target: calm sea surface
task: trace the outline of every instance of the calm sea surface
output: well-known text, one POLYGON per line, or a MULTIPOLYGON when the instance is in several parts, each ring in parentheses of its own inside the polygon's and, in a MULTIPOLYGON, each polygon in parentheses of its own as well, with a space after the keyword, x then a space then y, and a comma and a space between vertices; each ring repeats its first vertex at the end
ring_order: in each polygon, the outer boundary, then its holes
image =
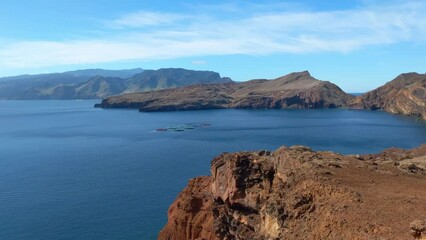
POLYGON ((282 145, 304 144, 316 150, 331 150, 346 154, 377 152, 389 147, 411 148, 426 142, 426 124, 408 118, 380 112, 337 110, 224 110, 154 113, 142 113, 132 110, 104 110, 91 107, 98 101, 0 101, 0 240, 24 240, 97 239, 108 240, 155 239, 158 232, 167 220, 167 208, 192 177, 209 174, 210 160, 223 151, 275 149, 282 145), (191 123, 196 127, 182 132, 154 132, 158 128, 181 125, 191 123))

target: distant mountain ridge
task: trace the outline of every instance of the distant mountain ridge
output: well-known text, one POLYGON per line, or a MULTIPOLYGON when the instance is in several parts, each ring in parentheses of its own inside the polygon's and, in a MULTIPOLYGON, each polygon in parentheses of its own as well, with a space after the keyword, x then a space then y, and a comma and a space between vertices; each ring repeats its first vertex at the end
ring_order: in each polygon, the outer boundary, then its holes
POLYGON ((130 79, 128 81, 129 88, 129 92, 146 91, 163 89, 198 84, 228 83, 233 81, 229 78, 225 77, 222 78, 219 73, 210 71, 197 71, 189 70, 178 68, 165 68, 167 69, 151 70, 146 70, 140 73, 135 75, 130 79))
MULTIPOLYGON (((64 72, 60 73, 54 73, 32 74, 34 75, 27 74, 15 76, 3 77, 0 78, 0 83, 8 81, 34 81, 39 82, 44 81, 55 80, 60 81, 59 77, 69 77, 80 78, 84 79, 87 77, 93 77, 97 75, 107 77, 113 77, 128 78, 145 70, 141 68, 136 68, 134 69, 113 70, 97 69, 88 69, 69 71, 64 72)), ((77 81, 79 80, 74 80, 77 81)))
POLYGON ((71 74, 75 76, 87 76, 91 77, 96 76, 111 77, 124 78, 128 78, 133 76, 144 71, 144 69, 140 68, 136 68, 134 69, 115 70, 95 69, 89 69, 70 71, 64 73, 66 73, 71 74))
POLYGON ((144 70, 140 68, 135 69, 119 70, 91 69, 71 71, 59 73, 32 75, 25 75, 10 77, 0 78, 0 99, 96 99, 123 93, 154 90, 184 86, 195 84, 203 84, 233 82, 228 78, 222 78, 218 73, 209 71, 196 71, 177 68, 170 68, 155 70, 144 70))

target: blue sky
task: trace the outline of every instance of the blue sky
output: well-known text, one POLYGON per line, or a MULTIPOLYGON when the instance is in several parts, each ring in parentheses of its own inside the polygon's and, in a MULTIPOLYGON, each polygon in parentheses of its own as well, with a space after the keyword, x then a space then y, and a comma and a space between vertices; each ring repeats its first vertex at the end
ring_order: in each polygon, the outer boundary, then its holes
POLYGON ((296 71, 309 70, 314 77, 335 83, 348 92, 363 92, 378 87, 403 72, 426 72, 426 1, 416 0, 397 1, 359 0, 337 1, 202 1, 78 0, 1 0, 0 5, 0 76, 54 72, 86 68, 97 68, 116 69, 140 67, 146 69, 156 69, 166 67, 179 67, 202 70, 212 70, 239 81, 257 78, 274 78, 296 71))

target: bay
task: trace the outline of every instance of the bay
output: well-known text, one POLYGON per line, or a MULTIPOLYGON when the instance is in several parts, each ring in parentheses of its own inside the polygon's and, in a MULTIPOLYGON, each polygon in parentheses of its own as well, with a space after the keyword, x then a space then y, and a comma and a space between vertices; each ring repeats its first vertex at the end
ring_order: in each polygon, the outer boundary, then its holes
POLYGON ((411 118, 389 114, 381 111, 353 111, 342 109, 316 110, 220 110, 152 113, 140 113, 134 110, 106 110, 92 108, 96 100, 78 101, 0 101, 0 239, 14 240, 87 239, 156 239, 158 232, 167 220, 167 209, 191 177, 209 174, 210 159, 222 152, 257 150, 273 150, 283 145, 305 145, 317 150, 330 150, 345 154, 378 152, 390 147, 412 148, 426 142, 426 124, 411 118), (181 132, 166 131, 158 133, 155 129, 184 125, 195 127, 181 132))

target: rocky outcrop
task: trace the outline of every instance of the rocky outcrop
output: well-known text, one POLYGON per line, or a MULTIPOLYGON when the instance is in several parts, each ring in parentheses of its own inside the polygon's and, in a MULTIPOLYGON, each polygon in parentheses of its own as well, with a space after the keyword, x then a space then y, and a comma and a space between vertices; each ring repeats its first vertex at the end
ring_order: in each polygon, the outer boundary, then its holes
POLYGON ((355 155, 342 155, 330 152, 316 152, 304 146, 282 147, 274 152, 265 151, 255 152, 223 153, 211 162, 211 176, 192 179, 189 184, 173 203, 168 212, 168 222, 159 235, 159 240, 186 239, 363 239, 405 239, 420 238, 424 236, 424 222, 415 220, 426 218, 426 209, 423 205, 426 201, 426 175, 419 171, 410 171, 401 167, 404 161, 414 161, 425 164, 426 145, 414 150, 391 149, 379 154, 355 155))
POLYGON ((422 240, 426 239, 426 222, 421 220, 415 220, 410 224, 411 232, 412 236, 416 239, 420 239, 422 240))
POLYGON ((382 109, 388 112, 392 113, 418 117, 426 121, 426 74, 410 73, 402 74, 390 82, 385 85, 358 97, 351 102, 348 107, 362 109, 369 109, 373 110, 382 109))
POLYGON ((338 87, 330 82, 317 80, 310 75, 308 71, 289 74, 273 80, 254 80, 245 82, 207 85, 198 85, 159 91, 153 91, 142 93, 134 93, 111 97, 105 99, 96 107, 109 108, 137 108, 141 111, 165 111, 209 109, 232 108, 255 109, 314 108, 332 108, 343 107, 353 96, 346 94, 338 87))

